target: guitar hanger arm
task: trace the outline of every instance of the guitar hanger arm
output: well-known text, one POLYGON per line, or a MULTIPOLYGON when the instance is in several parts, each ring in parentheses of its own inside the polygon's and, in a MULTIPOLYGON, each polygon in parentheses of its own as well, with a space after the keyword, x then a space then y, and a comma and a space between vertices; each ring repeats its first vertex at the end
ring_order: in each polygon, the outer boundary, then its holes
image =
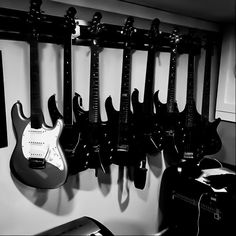
MULTIPOLYGON (((0 8, 0 39, 14 40, 21 41, 27 41, 27 30, 26 21, 28 12, 23 11, 4 8, 0 8)), ((43 14, 40 25, 41 29, 41 33, 39 37, 39 42, 59 44, 63 44, 64 40, 64 35, 62 34, 63 30, 64 17, 55 16, 43 14)), ((123 26, 110 24, 102 23, 102 33, 98 36, 102 38, 100 45, 101 47, 116 48, 123 48, 122 35, 121 31, 123 26)), ((132 48, 136 50, 148 50, 148 36, 149 30, 145 29, 135 28, 135 32, 131 44, 132 48)), ((80 35, 72 40, 72 45, 85 46, 90 46, 91 44, 92 36, 89 30, 89 25, 80 25, 80 35)), ((160 39, 158 42, 158 51, 165 52, 170 52, 171 49, 170 44, 170 37, 171 33, 165 32, 160 32, 160 39)), ((180 53, 188 53, 189 49, 186 46, 180 53)), ((198 43, 199 40, 194 38, 192 43, 198 43)), ((199 48, 203 47, 202 46, 200 41, 199 48)))

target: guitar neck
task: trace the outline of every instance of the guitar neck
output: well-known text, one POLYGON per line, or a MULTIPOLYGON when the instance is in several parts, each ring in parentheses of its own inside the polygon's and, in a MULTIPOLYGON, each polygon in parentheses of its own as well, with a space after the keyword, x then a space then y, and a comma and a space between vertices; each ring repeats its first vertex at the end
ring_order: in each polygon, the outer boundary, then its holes
POLYGON ((72 81, 71 62, 71 34, 67 34, 65 37, 64 52, 64 102, 63 111, 64 123, 67 124, 73 124, 72 104, 72 81))
POLYGON ((123 62, 122 75, 121 90, 120 109, 119 122, 125 124, 123 123, 127 124, 128 122, 128 115, 130 108, 130 72, 131 54, 131 49, 129 48, 125 48, 123 52, 123 62))
POLYGON ((188 70, 187 87, 187 100, 186 104, 187 108, 186 111, 186 127, 192 127, 193 125, 193 112, 195 107, 194 92, 194 56, 191 52, 189 55, 188 64, 188 70))
POLYGON ((154 85, 155 71, 155 67, 156 53, 155 49, 151 48, 148 51, 147 61, 146 76, 145 86, 144 93, 144 109, 146 112, 144 113, 151 114, 153 111, 153 99, 154 85))
POLYGON ((89 109, 89 122, 92 123, 99 123, 100 121, 100 105, 99 100, 100 96, 99 89, 99 54, 98 49, 99 51, 99 46, 95 45, 92 45, 91 48, 91 56, 90 75, 90 90, 89 109))
POLYGON ((177 55, 176 50, 172 50, 171 52, 170 59, 169 76, 168 90, 167 99, 167 111, 168 113, 172 113, 174 112, 175 96, 176 78, 176 61, 177 55))
POLYGON ((34 39, 30 41, 30 87, 31 95, 30 99, 31 105, 31 127, 34 128, 40 128, 43 122, 43 116, 41 108, 40 86, 39 69, 38 50, 38 41, 34 39))
POLYGON ((209 114, 210 96, 210 88, 211 70, 211 56, 212 56, 211 52, 211 48, 207 48, 206 50, 205 63, 204 81, 203 90, 202 107, 202 116, 206 118, 207 119, 209 119, 209 114))

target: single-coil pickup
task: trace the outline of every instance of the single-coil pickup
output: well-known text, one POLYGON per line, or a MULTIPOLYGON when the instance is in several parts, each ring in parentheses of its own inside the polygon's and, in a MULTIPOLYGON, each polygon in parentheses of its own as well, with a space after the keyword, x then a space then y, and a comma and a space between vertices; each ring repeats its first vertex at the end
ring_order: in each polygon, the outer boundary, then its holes
POLYGON ((29 153, 30 158, 45 158, 46 153, 42 151, 38 150, 30 150, 29 153))
POLYGON ((42 142, 34 141, 29 141, 29 144, 36 145, 44 145, 46 143, 42 142))

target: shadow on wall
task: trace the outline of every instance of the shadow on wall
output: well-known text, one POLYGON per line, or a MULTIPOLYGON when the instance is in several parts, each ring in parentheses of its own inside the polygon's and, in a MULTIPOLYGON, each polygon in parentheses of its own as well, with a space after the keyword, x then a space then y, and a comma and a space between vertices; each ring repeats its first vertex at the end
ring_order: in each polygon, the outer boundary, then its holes
MULTIPOLYGON (((15 178, 14 175, 11 175, 13 181, 18 190, 31 202, 36 206, 43 209, 56 215, 67 215, 73 210, 74 206, 74 202, 73 200, 77 194, 81 191, 91 192, 97 189, 99 189, 103 196, 104 197, 109 197, 109 193, 111 192, 111 188, 115 181, 117 181, 118 188, 117 199, 121 213, 125 211, 129 205, 130 199, 130 190, 132 183, 132 170, 127 170, 127 168, 112 165, 111 170, 109 174, 105 174, 101 171, 98 171, 97 176, 95 176, 95 171, 91 169, 81 172, 77 175, 69 176, 66 182, 62 187, 55 189, 38 189, 24 185, 15 178)), ((145 201, 147 200, 150 188, 150 171, 158 179, 161 175, 163 168, 161 154, 161 152, 155 156, 148 156, 149 168, 145 188, 141 191, 137 191, 138 197, 145 201)))

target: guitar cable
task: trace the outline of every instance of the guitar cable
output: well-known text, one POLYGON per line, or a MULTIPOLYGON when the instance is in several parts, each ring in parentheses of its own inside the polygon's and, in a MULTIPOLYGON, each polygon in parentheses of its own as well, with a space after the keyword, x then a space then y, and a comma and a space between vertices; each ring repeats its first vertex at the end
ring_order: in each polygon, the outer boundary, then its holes
POLYGON ((215 161, 216 162, 220 165, 220 168, 223 168, 223 166, 221 162, 215 158, 211 157, 204 156, 198 163, 198 167, 200 164, 200 163, 206 159, 215 161))
POLYGON ((199 236, 200 228, 200 223, 201 209, 201 202, 203 198, 204 195, 208 195, 208 193, 204 192, 206 193, 202 193, 199 198, 197 205, 198 209, 197 222, 197 231, 196 236, 199 236))

